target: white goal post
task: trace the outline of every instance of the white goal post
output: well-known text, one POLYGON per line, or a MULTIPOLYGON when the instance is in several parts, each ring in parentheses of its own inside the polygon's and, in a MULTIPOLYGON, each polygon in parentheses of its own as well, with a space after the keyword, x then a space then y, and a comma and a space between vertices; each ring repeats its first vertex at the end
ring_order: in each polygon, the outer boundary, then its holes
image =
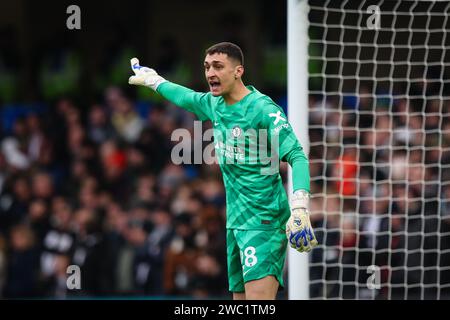
MULTIPOLYGON (((305 154, 308 155, 309 144, 308 133, 308 25, 308 4, 306 0, 288 0, 288 58, 288 117, 295 133, 304 149, 305 154)), ((292 300, 304 300, 309 298, 309 279, 308 254, 301 254, 289 247, 287 259, 288 265, 288 297, 292 300)), ((289 166, 289 180, 288 185, 289 190, 288 194, 292 196, 292 184, 291 169, 289 166)))

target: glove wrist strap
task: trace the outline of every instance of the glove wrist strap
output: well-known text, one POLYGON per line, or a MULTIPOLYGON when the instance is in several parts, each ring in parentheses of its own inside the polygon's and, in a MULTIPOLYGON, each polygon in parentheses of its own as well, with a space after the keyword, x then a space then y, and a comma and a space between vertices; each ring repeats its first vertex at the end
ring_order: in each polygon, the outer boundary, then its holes
POLYGON ((291 202, 291 209, 303 209, 308 210, 309 206, 309 204, 310 194, 305 190, 297 190, 293 195, 291 202))
POLYGON ((145 85, 149 87, 155 91, 156 91, 159 85, 167 81, 163 77, 159 76, 156 76, 145 80, 145 85))

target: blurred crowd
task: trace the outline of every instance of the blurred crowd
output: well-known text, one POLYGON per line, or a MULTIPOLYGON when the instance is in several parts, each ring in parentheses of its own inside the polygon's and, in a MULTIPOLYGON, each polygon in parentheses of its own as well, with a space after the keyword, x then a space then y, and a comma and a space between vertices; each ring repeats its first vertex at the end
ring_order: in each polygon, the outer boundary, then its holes
POLYGON ((173 165, 170 159, 172 146, 179 141, 171 141, 171 132, 178 127, 193 128, 194 116, 170 104, 147 104, 139 109, 118 87, 108 87, 101 102, 82 109, 69 99, 62 99, 40 113, 29 110, 14 120, 10 132, 2 133, 0 159, 0 293, 2 298, 93 296, 122 296, 132 295, 204 297, 227 297, 224 193, 219 166, 173 165), (67 290, 68 265, 78 265, 81 270, 81 290, 67 290))
POLYGON ((384 98, 372 95, 370 86, 361 86, 359 96, 310 96, 310 162, 312 182, 312 217, 322 247, 312 252, 311 277, 311 297, 333 298, 422 299, 450 298, 450 208, 449 204, 450 124, 446 118, 450 111, 449 92, 442 91, 441 82, 424 82, 411 86, 410 98, 384 98), (376 278, 380 286, 375 290, 368 289, 367 282, 374 269, 373 265, 378 271, 376 278), (439 98, 440 92, 444 98, 439 98))

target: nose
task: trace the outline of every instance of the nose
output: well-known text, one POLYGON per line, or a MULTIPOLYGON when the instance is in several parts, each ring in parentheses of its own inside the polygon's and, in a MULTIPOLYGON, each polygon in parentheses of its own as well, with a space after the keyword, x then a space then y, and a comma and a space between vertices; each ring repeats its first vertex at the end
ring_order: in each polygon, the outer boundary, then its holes
POLYGON ((215 76, 215 72, 214 72, 213 68, 209 68, 209 69, 205 71, 206 77, 208 79, 209 79, 215 76))

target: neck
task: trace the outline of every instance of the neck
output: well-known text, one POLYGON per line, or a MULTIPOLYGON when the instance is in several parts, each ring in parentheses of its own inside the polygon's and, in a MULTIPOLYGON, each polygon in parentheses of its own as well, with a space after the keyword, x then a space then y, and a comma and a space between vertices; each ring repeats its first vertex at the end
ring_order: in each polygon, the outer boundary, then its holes
POLYGON ((236 103, 243 99, 243 98, 251 92, 241 81, 231 92, 223 96, 224 99, 227 105, 231 105, 236 103))

